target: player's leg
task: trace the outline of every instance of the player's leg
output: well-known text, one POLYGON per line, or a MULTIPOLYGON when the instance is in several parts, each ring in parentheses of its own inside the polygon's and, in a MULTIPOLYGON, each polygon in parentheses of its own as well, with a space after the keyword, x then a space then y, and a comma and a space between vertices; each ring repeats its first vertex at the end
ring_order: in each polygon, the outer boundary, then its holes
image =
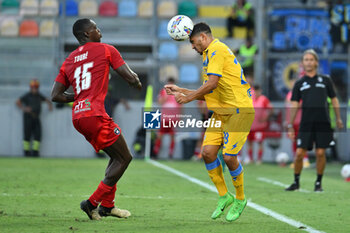
POLYGON ((264 136, 263 132, 257 132, 256 134, 258 145, 258 155, 257 164, 261 164, 262 163, 263 149, 263 144, 264 136))
POLYGON ((287 191, 291 191, 298 190, 300 186, 300 176, 303 166, 303 159, 307 151, 306 149, 298 147, 296 150, 296 152, 294 160, 294 181, 290 186, 285 189, 287 191))
POLYGON ((324 171, 326 163, 326 159, 325 150, 324 148, 316 148, 316 164, 317 178, 315 182, 314 192, 321 192, 323 191, 321 183, 322 183, 322 178, 324 171))
MULTIPOLYGON (((207 170, 210 178, 216 187, 219 194, 219 199, 216 208, 212 214, 211 219, 215 219, 222 215, 225 208, 232 204, 234 197, 228 192, 224 177, 223 172, 222 166, 219 159, 218 160, 217 154, 221 146, 222 145, 204 145, 201 153, 207 170)), ((216 137, 210 133, 206 133, 204 143, 209 143, 207 137, 210 140, 214 141, 216 137)), ((222 139, 221 138, 221 134, 220 135, 218 140, 222 139)), ((215 144, 215 142, 212 143, 215 144)))
POLYGON ((31 126, 30 117, 25 115, 24 114, 23 121, 23 134, 24 132, 23 144, 24 156, 28 157, 31 156, 30 140, 31 136, 31 126))
POLYGON ((131 161, 132 160, 132 156, 125 140, 121 133, 116 142, 103 150, 110 156, 110 160, 108 165, 106 169, 105 176, 104 180, 102 182, 108 186, 112 187, 109 192, 105 194, 102 200, 101 204, 99 208, 99 214, 102 216, 112 216, 122 218, 130 217, 131 213, 129 211, 120 209, 114 206, 114 202, 116 189, 116 185, 117 181, 121 178, 131 161))
POLYGON ((232 182, 234 186, 236 193, 236 198, 233 205, 228 212, 226 216, 226 221, 233 221, 239 218, 245 207, 247 203, 247 200, 244 193, 244 175, 243 168, 241 164, 238 160, 237 156, 241 150, 247 139, 249 132, 251 126, 254 119, 254 114, 241 114, 232 115, 224 126, 224 147, 223 151, 224 157, 225 162, 229 169, 230 173, 232 177, 232 182))
POLYGON ((154 153, 157 159, 159 152, 160 151, 162 142, 163 134, 162 132, 158 132, 157 137, 155 141, 153 149, 153 153, 154 153))
POLYGON ((169 135, 170 135, 171 140, 169 150, 169 158, 172 159, 173 157, 175 146, 175 134, 173 130, 172 128, 172 130, 169 135))
POLYGON ((253 153, 253 146, 255 145, 253 145, 255 134, 255 132, 251 131, 248 135, 247 139, 247 143, 248 147, 247 147, 249 159, 247 162, 247 164, 252 163, 250 162, 254 162, 253 153))
POLYGON ((32 155, 35 157, 39 157, 40 155, 40 151, 41 133, 41 123, 40 118, 36 118, 34 119, 33 120, 33 134, 34 138, 32 148, 32 155))

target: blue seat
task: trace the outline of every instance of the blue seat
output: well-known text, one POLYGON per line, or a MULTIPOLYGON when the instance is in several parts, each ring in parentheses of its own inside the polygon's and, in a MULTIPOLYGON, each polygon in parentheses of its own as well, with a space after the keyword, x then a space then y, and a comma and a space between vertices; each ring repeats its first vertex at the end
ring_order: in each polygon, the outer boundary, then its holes
POLYGON ((163 39, 170 39, 170 35, 169 37, 167 30, 168 21, 164 20, 162 20, 159 25, 158 30, 158 38, 163 39))
POLYGON ((119 4, 119 16, 124 17, 135 17, 137 16, 138 8, 136 1, 130 0, 122 0, 119 4))
MULTIPOLYGON (((68 16, 77 16, 78 14, 78 3, 74 0, 67 0, 65 4, 66 4, 65 15, 68 16)), ((62 13, 62 3, 60 3, 59 8, 59 15, 63 14, 62 13)))
POLYGON ((199 80, 199 72, 197 66, 192 64, 183 64, 180 68, 180 83, 189 83, 187 84, 193 83, 197 83, 199 80))
POLYGON ((159 59, 168 59, 172 60, 177 59, 178 55, 178 49, 176 44, 172 42, 164 42, 160 44, 159 49, 159 59))

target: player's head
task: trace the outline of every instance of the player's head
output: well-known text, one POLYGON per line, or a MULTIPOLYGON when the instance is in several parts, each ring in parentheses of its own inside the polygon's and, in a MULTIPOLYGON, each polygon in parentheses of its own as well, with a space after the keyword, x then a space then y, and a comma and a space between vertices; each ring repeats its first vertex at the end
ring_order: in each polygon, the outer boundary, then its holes
POLYGON ((202 22, 194 25, 192 32, 189 39, 192 45, 192 48, 198 52, 198 53, 202 54, 204 51, 214 39, 212 35, 211 30, 208 24, 202 22))
POLYGON ((254 84, 253 88, 254 88, 255 97, 256 96, 260 96, 262 94, 262 90, 259 84, 254 84))
POLYGON ((319 59, 317 54, 314 49, 309 49, 305 51, 302 57, 302 64, 305 71, 308 72, 316 71, 318 67, 318 63, 319 59))
POLYGON ((99 29, 100 28, 97 28, 96 24, 93 20, 85 18, 81 19, 79 19, 74 23, 73 28, 73 33, 76 38, 80 44, 84 44, 88 42, 100 42, 102 35, 99 29))
POLYGON ((170 84, 175 84, 175 79, 173 77, 169 77, 167 80, 167 83, 170 84))
POLYGON ((32 93, 37 93, 40 85, 39 81, 36 79, 34 79, 30 81, 30 89, 32 93))

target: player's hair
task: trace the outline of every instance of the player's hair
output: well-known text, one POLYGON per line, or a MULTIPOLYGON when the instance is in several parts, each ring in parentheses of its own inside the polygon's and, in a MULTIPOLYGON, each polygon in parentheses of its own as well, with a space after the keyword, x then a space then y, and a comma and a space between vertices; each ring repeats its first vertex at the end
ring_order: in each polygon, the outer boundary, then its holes
POLYGON ((313 56, 318 63, 319 59, 318 55, 314 49, 309 49, 305 51, 304 52, 302 58, 303 59, 306 54, 310 54, 313 55, 313 56))
POLYGON ((85 38, 85 34, 84 34, 87 30, 91 23, 90 19, 86 18, 82 18, 84 19, 79 19, 74 23, 73 28, 73 33, 76 38, 79 42, 83 40, 85 38))
POLYGON ((168 77, 167 81, 171 83, 175 83, 175 78, 173 77, 168 77))
POLYGON ((258 91, 256 90, 261 90, 261 88, 259 84, 254 84, 253 89, 254 87, 254 90, 258 91))
POLYGON ((191 37, 203 32, 203 33, 207 34, 211 34, 211 30, 208 24, 204 23, 205 22, 202 22, 195 24, 193 28, 192 32, 190 36, 191 37))

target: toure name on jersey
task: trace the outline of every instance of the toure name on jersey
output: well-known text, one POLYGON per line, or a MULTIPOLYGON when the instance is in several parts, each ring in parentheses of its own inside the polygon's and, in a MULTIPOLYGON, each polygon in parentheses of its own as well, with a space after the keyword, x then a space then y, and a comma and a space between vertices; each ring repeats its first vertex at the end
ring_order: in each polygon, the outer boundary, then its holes
POLYGON ((88 50, 87 52, 74 57, 74 63, 82 61, 87 59, 88 55, 88 50))

